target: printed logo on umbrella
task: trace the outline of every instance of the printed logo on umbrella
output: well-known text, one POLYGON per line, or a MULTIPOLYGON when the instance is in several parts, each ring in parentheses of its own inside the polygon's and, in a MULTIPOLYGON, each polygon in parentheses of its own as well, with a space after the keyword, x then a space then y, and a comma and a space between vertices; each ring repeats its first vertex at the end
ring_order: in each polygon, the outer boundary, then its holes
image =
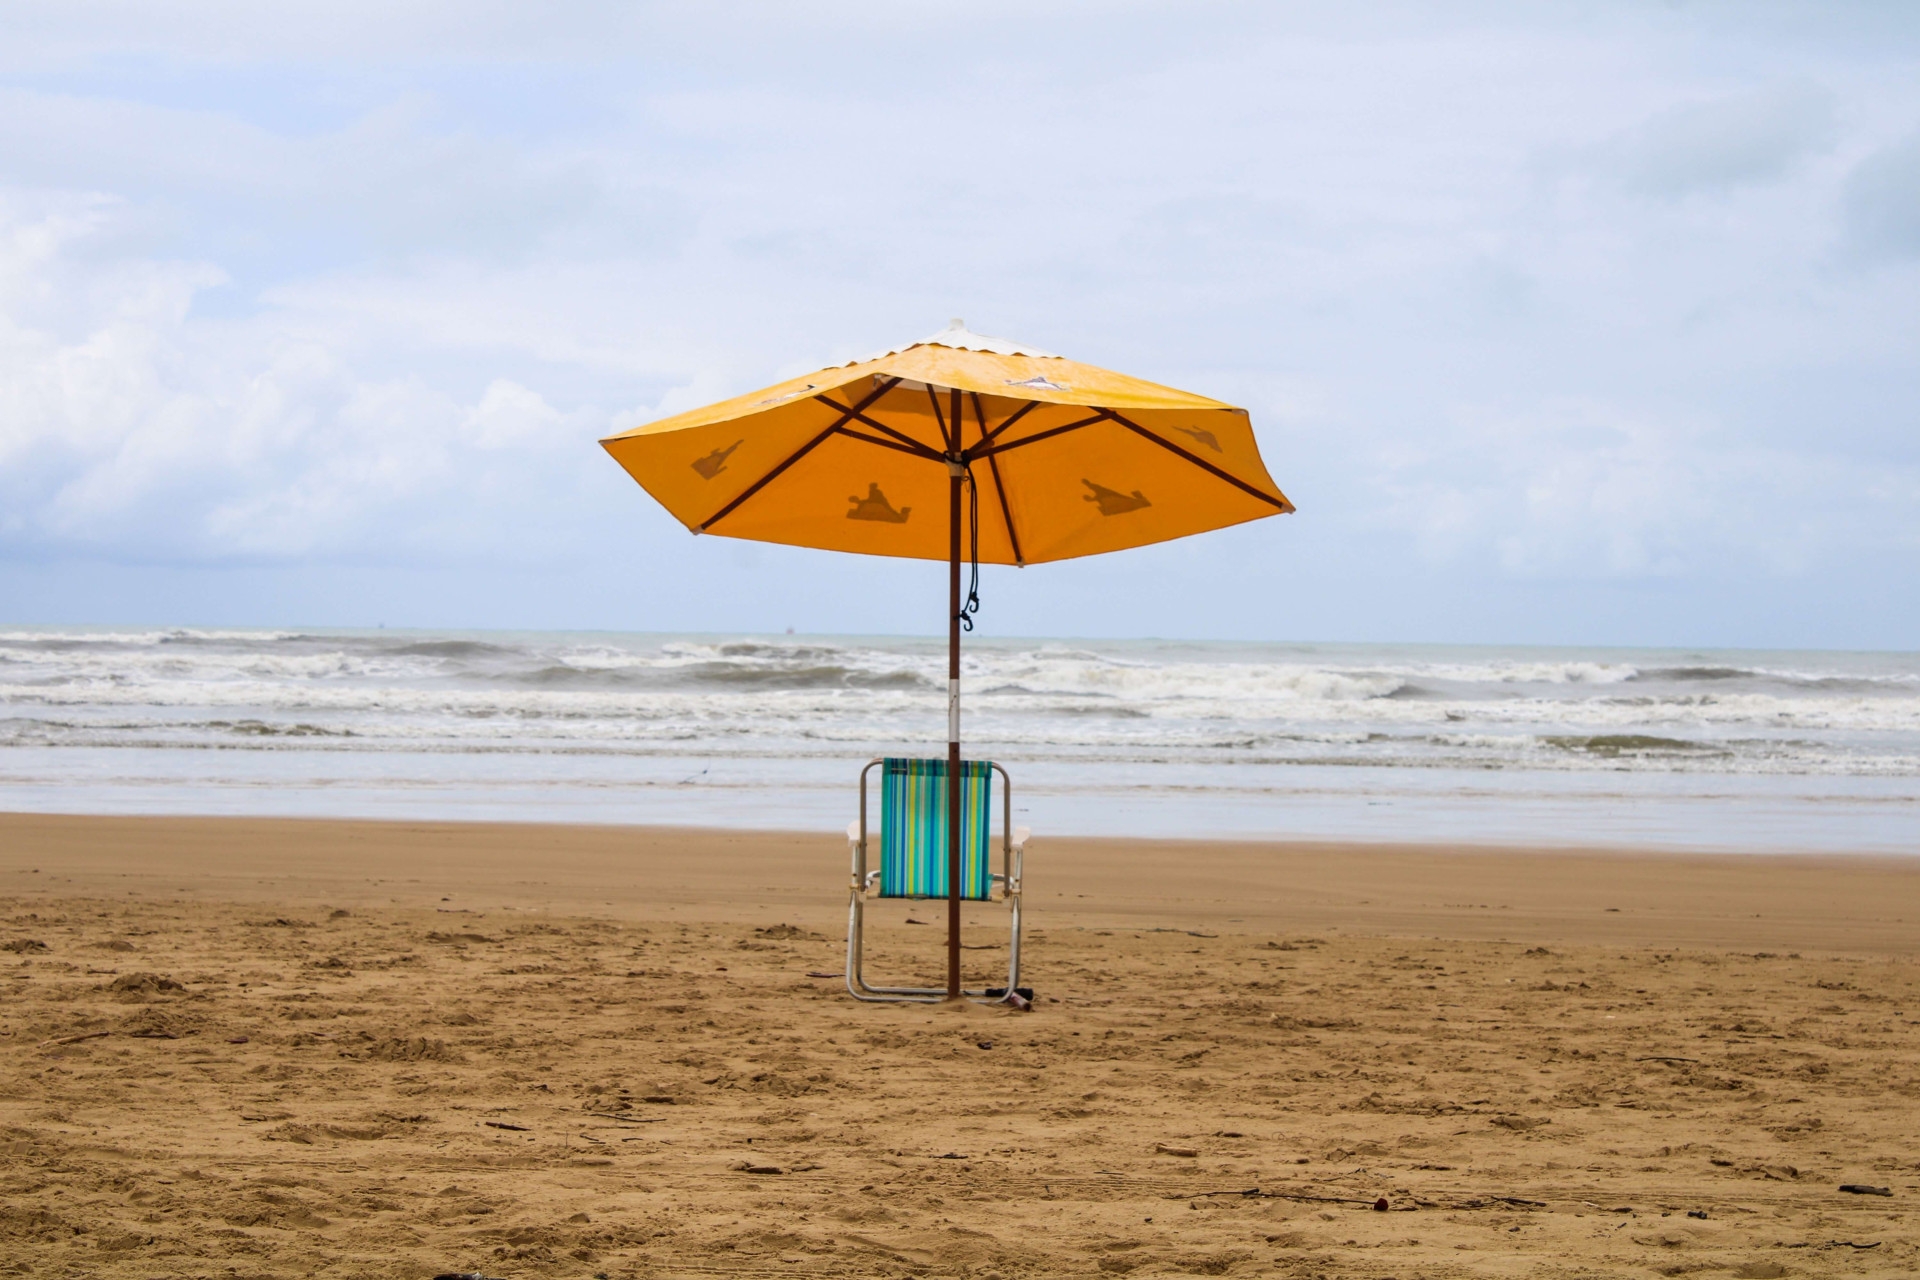
POLYGON ((894 510, 877 483, 870 483, 868 495, 864 498, 850 496, 848 501, 854 504, 847 517, 852 519, 902 524, 908 521, 912 507, 905 507, 894 510))
POLYGON ((1083 501, 1097 503, 1101 515, 1110 517, 1144 508, 1152 505, 1142 492, 1136 489, 1129 495, 1102 486, 1084 477, 1082 482, 1091 492, 1083 497, 1083 501))
POLYGON ((1199 443, 1208 447, 1217 453, 1224 451, 1216 436, 1212 432, 1202 428, 1184 427, 1176 426, 1175 429, 1189 435, 1199 443))
POLYGON ((768 397, 755 403, 753 407, 758 408, 777 404, 805 394, 816 389, 817 384, 809 383, 799 389, 768 397))
POLYGON ((744 440, 736 440, 733 444, 723 448, 717 447, 710 453, 694 461, 689 465, 704 479, 711 480, 724 470, 726 461, 730 455, 744 440))

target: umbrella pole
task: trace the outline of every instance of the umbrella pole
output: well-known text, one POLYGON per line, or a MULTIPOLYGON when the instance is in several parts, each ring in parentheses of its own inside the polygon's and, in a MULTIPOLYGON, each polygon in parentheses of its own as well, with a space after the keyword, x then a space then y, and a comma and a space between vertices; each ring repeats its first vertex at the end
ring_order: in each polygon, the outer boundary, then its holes
MULTIPOLYGON (((947 1000, 961 1000, 960 968, 962 791, 959 715, 960 645, 960 608, 963 477, 964 473, 958 465, 950 465, 949 665, 948 765, 947 790, 948 812, 948 879, 947 1000)), ((958 435, 958 396, 955 392, 955 435, 958 435)))

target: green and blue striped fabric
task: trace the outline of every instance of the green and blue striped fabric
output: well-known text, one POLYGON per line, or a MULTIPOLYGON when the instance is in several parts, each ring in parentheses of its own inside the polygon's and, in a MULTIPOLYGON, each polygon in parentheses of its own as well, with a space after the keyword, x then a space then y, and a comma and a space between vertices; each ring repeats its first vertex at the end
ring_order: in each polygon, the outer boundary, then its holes
MULTIPOLYGON (((885 758, 883 771, 880 897, 941 898, 948 897, 948 761, 943 759, 885 758)), ((968 900, 989 900, 991 890, 989 855, 991 799, 991 763, 982 761, 962 761, 961 895, 968 900)))

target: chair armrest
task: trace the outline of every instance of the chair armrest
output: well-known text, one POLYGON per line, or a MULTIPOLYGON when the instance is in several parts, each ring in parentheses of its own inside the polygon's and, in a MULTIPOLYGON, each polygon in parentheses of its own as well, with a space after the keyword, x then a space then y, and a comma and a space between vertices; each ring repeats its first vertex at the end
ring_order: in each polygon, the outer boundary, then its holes
POLYGON ((848 824, 847 833, 851 866, 850 871, 850 887, 856 893, 860 893, 870 888, 875 872, 867 872, 863 880, 860 869, 865 861, 862 845, 861 822, 856 818, 848 824))

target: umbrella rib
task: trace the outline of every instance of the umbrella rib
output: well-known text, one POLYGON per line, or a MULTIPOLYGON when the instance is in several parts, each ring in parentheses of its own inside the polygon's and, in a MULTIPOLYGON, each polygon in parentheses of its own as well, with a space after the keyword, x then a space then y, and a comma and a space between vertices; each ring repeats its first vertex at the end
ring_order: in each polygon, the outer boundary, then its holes
POLYGON ((1274 506, 1282 513, 1292 512, 1295 508, 1285 497, 1269 494, 1224 470, 1209 463, 1187 450, 1116 413, 1108 411, 1107 415, 1114 421, 1249 494, 1274 506))
POLYGON ((849 418, 892 437, 909 446, 915 451, 932 460, 941 460, 942 454, 908 435, 871 418, 859 409, 849 409, 823 394, 812 398, 845 415, 842 422, 849 418))
MULTIPOLYGON (((1014 525, 1004 484, 995 458, 989 455, 986 460, 993 478, 1000 507, 1016 565, 1024 565, 1024 559, 1014 525)), ((991 438, 985 434, 985 417, 978 393, 970 393, 977 419, 983 431, 982 443, 991 438)), ((1037 402, 1029 401, 1025 407, 1015 413, 1007 422, 1002 424, 1002 429, 1023 414, 1037 402)))
POLYGON ((994 445, 983 449, 978 447, 969 453, 970 458, 991 457, 997 454, 1084 427, 1100 421, 1116 418, 1110 411, 1103 409, 1084 419, 1045 430, 1007 443, 994 445))
POLYGON ((909 438, 903 443, 854 431, 843 426, 837 426, 831 429, 831 433, 909 454, 913 456, 940 462, 941 456, 909 438))
POLYGON ((983 436, 977 447, 987 446, 998 436, 1016 423, 1028 413, 1046 402, 1034 401, 1027 401, 998 426, 989 432, 985 430, 985 418, 979 404, 978 393, 973 393, 976 412, 983 430, 983 436))
POLYGON ((843 410, 841 418, 813 438, 766 473, 712 516, 698 526, 699 532, 705 532, 714 524, 731 513, 812 450, 842 428, 849 417, 864 410, 900 383, 897 377, 881 385, 855 405, 852 410, 843 410))
POLYGON ((950 433, 944 416, 941 410, 938 397, 932 384, 924 384, 944 442, 949 450, 955 450, 959 447, 956 438, 957 432, 950 433))
POLYGON ((1025 561, 1014 525, 1003 480, 995 458, 988 456, 987 461, 993 478, 1016 565, 1024 565, 1025 561))

